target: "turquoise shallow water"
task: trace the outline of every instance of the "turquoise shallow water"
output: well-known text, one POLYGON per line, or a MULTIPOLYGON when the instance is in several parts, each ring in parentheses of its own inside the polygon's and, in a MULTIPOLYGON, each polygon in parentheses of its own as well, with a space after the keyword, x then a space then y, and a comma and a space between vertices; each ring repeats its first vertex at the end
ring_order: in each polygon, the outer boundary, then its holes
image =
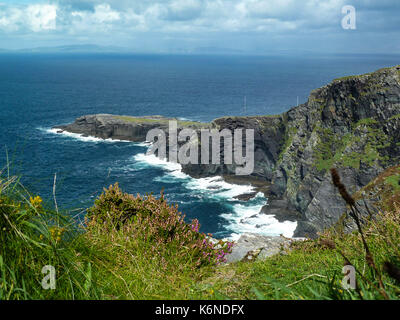
POLYGON ((219 237, 231 236, 243 232, 258 232, 266 234, 290 234, 296 225, 290 223, 280 224, 272 217, 258 215, 259 210, 267 202, 261 195, 248 202, 236 201, 233 196, 250 191, 248 187, 230 185, 217 178, 193 179, 183 174, 178 166, 161 162, 157 159, 145 156, 146 146, 142 144, 103 141, 71 135, 57 135, 50 129, 53 125, 68 123, 83 114, 106 113, 133 115, 157 114, 201 121, 209 121, 220 116, 244 114, 243 103, 245 96, 247 103, 246 115, 274 114, 283 112, 299 102, 304 102, 311 90, 326 84, 337 77, 374 71, 379 68, 399 64, 399 57, 384 56, 297 58, 290 57, 154 56, 93 55, 56 56, 36 55, 0 55, 0 166, 5 167, 7 148, 13 173, 21 175, 23 183, 33 192, 42 195, 51 205, 53 178, 57 172, 57 199, 59 206, 67 210, 78 210, 88 207, 103 188, 117 181, 126 192, 143 194, 152 192, 157 195, 164 187, 167 198, 173 203, 177 203, 188 219, 198 218, 202 226, 201 230, 219 237))

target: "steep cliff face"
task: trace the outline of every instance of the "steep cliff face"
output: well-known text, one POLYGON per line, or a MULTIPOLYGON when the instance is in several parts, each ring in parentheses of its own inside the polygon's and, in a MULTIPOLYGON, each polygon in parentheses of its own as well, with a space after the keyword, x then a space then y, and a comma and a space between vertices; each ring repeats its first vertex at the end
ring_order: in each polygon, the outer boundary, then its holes
POLYGON ((332 185, 328 170, 332 167, 338 168, 349 190, 355 192, 388 167, 399 163, 400 149, 398 142, 400 137, 400 67, 380 70, 371 74, 336 80, 327 86, 312 92, 307 104, 289 111, 287 129, 289 140, 281 161, 277 165, 275 180, 277 188, 302 215, 303 222, 299 223, 296 235, 304 235, 305 231, 320 231, 336 222, 345 210, 345 204, 337 195, 332 185))
MULTIPOLYGON (((398 164, 400 159, 400 66, 379 70, 370 74, 355 76, 334 80, 331 84, 312 91, 307 102, 278 116, 226 117, 214 120, 211 124, 185 123, 181 127, 188 126, 197 129, 208 126, 219 129, 255 129, 255 167, 252 175, 265 182, 268 187, 267 195, 271 203, 262 209, 264 213, 277 215, 279 220, 297 220, 299 225, 294 235, 300 237, 307 235, 312 236, 337 222, 346 209, 345 205, 333 187, 329 173, 331 167, 338 168, 344 182, 350 191, 355 192, 366 185, 387 168, 398 164)), ((151 117, 147 120, 135 118, 108 116, 83 116, 71 125, 58 127, 63 130, 106 138, 115 138, 136 141, 144 141, 147 131, 152 128, 167 128, 166 118, 151 117)), ((228 176, 234 174, 236 166, 224 164, 222 160, 221 165, 184 165, 183 170, 194 177, 218 175, 228 176)))
MULTIPOLYGON (((379 213, 394 212, 400 207, 400 164, 390 167, 385 170, 354 194, 353 195, 353 199, 355 199, 357 207, 362 216, 368 219, 375 216, 379 213)), ((334 226, 339 230, 348 231, 356 229, 357 227, 350 214, 351 212, 350 208, 347 208, 347 214, 342 216, 339 223, 334 226)))
MULTIPOLYGON (((236 129, 254 129, 254 163, 255 161, 254 171, 252 175, 266 180, 271 181, 273 177, 280 150, 284 141, 285 127, 283 116, 265 116, 243 117, 225 117, 214 120, 211 124, 211 128, 220 130, 229 129, 231 133, 236 129)), ((218 175, 235 175, 236 164, 226 165, 222 163, 224 157, 222 143, 220 156, 222 165, 183 165, 183 171, 188 174, 195 177, 200 177, 218 175)), ((243 148, 245 145, 245 137, 243 137, 243 148)))

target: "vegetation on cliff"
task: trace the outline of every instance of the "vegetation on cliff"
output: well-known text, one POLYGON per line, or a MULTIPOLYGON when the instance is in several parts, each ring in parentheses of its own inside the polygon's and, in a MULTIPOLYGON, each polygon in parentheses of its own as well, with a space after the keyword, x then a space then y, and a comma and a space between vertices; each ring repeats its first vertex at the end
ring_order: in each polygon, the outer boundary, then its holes
POLYGON ((391 205, 364 224, 363 233, 377 269, 371 268, 364 251, 362 235, 358 232, 347 234, 332 228, 324 232, 319 239, 293 243, 285 252, 264 260, 252 262, 240 262, 227 265, 221 263, 231 248, 231 243, 221 241, 217 244, 200 232, 198 222, 185 223, 177 208, 169 205, 163 196, 157 199, 151 195, 143 197, 124 194, 116 184, 104 191, 89 210, 84 224, 79 224, 73 219, 47 208, 40 197, 31 195, 12 177, 2 178, 0 185, 0 299, 385 299, 396 299, 400 297, 400 284, 396 278, 400 263, 400 252, 397 245, 400 240, 399 181, 400 172, 397 166, 376 179, 393 191, 382 193, 382 201, 391 205), (355 267, 358 273, 356 290, 342 288, 342 266, 350 263, 355 267), (46 264, 56 267, 56 290, 44 290, 40 284, 44 276, 41 271, 46 264), (383 284, 384 296, 379 286, 378 274, 383 284))
POLYGON ((86 223, 79 225, 78 222, 46 207, 39 196, 31 196, 14 178, 1 179, 0 191, 0 300, 5 299, 192 299, 193 289, 201 278, 211 274, 218 264, 222 263, 232 244, 224 241, 214 242, 204 234, 200 233, 196 219, 189 224, 185 223, 181 214, 175 206, 170 206, 162 196, 158 199, 150 195, 143 198, 124 194, 117 185, 111 187, 102 194, 88 213, 86 223), (45 275, 41 273, 43 266, 54 265, 56 273, 56 290, 46 290, 41 287, 41 282, 45 275))
POLYGON ((337 300, 354 299, 366 300, 371 299, 400 299, 400 253, 398 245, 400 238, 400 176, 399 165, 388 169, 368 185, 364 191, 378 190, 380 197, 375 209, 377 213, 373 216, 361 217, 356 201, 358 193, 353 197, 348 194, 345 186, 341 183, 336 170, 332 170, 339 181, 334 182, 344 199, 354 208, 353 217, 360 222, 360 228, 351 233, 345 233, 342 228, 332 227, 321 233, 318 239, 292 243, 291 248, 287 249, 285 254, 276 255, 263 261, 245 262, 220 267, 217 273, 211 278, 206 280, 219 292, 224 296, 239 299, 257 298, 262 299, 333 299, 337 300), (344 289, 342 283, 344 275, 341 268, 346 265, 351 265, 355 267, 356 273, 356 290, 344 289))
POLYGON ((356 200, 364 199, 371 200, 375 200, 375 205, 383 210, 392 212, 396 210, 400 204, 400 164, 389 168, 382 173, 374 179, 363 188, 359 191, 354 196, 356 200))
POLYGON ((285 198, 302 216, 295 235, 317 234, 336 223, 346 209, 345 205, 332 196, 333 189, 330 183, 329 168, 338 167, 352 192, 358 191, 386 169, 399 163, 400 157, 399 141, 400 124, 398 115, 400 111, 400 66, 378 70, 369 74, 338 79, 323 87, 312 91, 307 102, 288 111, 283 118, 285 131, 282 147, 273 174, 274 196, 285 198))
POLYGON ((160 124, 168 126, 168 122, 172 120, 176 120, 177 122, 178 127, 204 128, 210 127, 210 123, 205 123, 194 121, 188 121, 170 118, 165 118, 160 116, 158 117, 143 117, 121 116, 112 116, 116 119, 121 120, 128 123, 141 124, 146 124, 151 123, 156 124, 160 124))
MULTIPOLYGON (((227 117, 214 120, 210 125, 219 129, 249 128, 255 130, 256 161, 254 175, 266 183, 272 199, 286 202, 282 208, 293 208, 300 216, 296 236, 312 235, 318 238, 292 244, 285 252, 262 261, 222 264, 233 244, 222 241, 216 242, 199 231, 198 221, 186 222, 176 206, 170 206, 162 194, 158 199, 151 195, 143 197, 124 194, 116 184, 105 191, 88 211, 85 222, 81 223, 75 219, 48 208, 39 196, 30 194, 15 178, 8 175, 0 179, 0 299, 275 299, 396 299, 400 297, 400 168, 398 164, 400 159, 400 65, 365 75, 342 78, 312 92, 308 102, 275 117, 227 117), (41 285, 42 268, 47 265, 55 266, 57 275, 56 290, 44 290, 41 285), (357 290, 343 289, 341 282, 343 278, 342 269, 344 264, 354 266, 357 272, 357 290), (334 174, 333 184, 328 170, 333 167, 342 168, 334 174), (352 233, 345 227, 349 220, 352 224, 352 233)), ((160 123, 166 126, 165 119, 147 119, 106 115, 92 115, 78 118, 74 124, 57 127, 62 130, 100 137, 144 141, 148 129, 160 123)), ((235 168, 221 167, 182 166, 186 173, 200 176, 226 172, 235 168)), ((185 126, 197 126, 199 123, 181 122, 185 126)))

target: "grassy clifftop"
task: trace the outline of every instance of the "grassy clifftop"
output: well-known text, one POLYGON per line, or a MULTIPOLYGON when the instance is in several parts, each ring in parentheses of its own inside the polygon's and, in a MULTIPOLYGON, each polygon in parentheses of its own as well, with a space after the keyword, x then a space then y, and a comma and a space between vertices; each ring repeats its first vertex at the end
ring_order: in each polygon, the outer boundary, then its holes
POLYGON ((209 123, 205 123, 194 121, 190 121, 180 120, 173 118, 167 118, 159 116, 160 117, 143 117, 123 116, 119 116, 115 115, 117 116, 112 116, 116 119, 121 120, 128 123, 141 124, 146 124, 150 123, 157 124, 161 124, 167 126, 168 126, 169 121, 174 120, 178 121, 177 122, 178 127, 188 127, 198 129, 203 128, 207 128, 211 125, 209 123))
MULTIPOLYGON (((99 197, 88 211, 85 222, 81 224, 47 207, 39 196, 29 194, 14 178, 7 177, 0 180, 0 299, 247 299, 398 299, 400 295, 400 278, 395 278, 400 266, 400 252, 397 245, 400 240, 400 211, 395 205, 364 225, 364 235, 377 268, 373 270, 368 266, 360 233, 344 234, 329 229, 318 239, 295 243, 283 253, 262 261, 237 263, 226 265, 223 262, 232 245, 228 242, 216 243, 200 232, 197 220, 186 223, 177 207, 169 205, 163 196, 157 199, 153 196, 137 197, 123 193, 117 185, 111 186, 99 197), (359 273, 357 277, 357 290, 344 290, 341 284, 343 263, 351 263, 359 273), (41 284, 43 277, 42 268, 47 265, 55 266, 56 273, 56 290, 44 290, 41 284), (379 284, 379 277, 383 283, 383 290, 379 284)), ((398 198, 398 167, 378 179, 383 179, 388 186, 392 186, 398 198)))
POLYGON ((362 199, 375 200, 378 207, 384 210, 390 211, 394 211, 400 207, 400 164, 389 168, 382 173, 377 177, 370 182, 370 183, 355 194, 355 199, 362 199))

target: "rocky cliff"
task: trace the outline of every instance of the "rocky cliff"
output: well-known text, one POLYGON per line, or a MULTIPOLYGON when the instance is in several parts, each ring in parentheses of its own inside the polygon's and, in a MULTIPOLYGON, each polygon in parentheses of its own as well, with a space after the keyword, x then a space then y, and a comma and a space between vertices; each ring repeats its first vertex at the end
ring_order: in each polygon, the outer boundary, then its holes
MULTIPOLYGON (((266 193, 270 200, 269 205, 263 208, 263 212, 276 215, 279 220, 296 220, 299 224, 294 236, 314 236, 319 232, 337 222, 346 209, 345 204, 336 192, 330 180, 329 168, 337 167, 348 189, 355 192, 366 185, 387 168, 398 164, 400 159, 400 66, 380 70, 369 74, 347 77, 335 80, 327 86, 312 91, 307 102, 278 116, 226 117, 214 120, 211 124, 181 123, 181 127, 188 126, 198 129, 204 125, 219 129, 255 129, 255 169, 252 175, 265 183, 266 193)), ((148 130, 155 127, 166 128, 165 118, 155 117, 139 118, 98 115, 81 117, 72 125, 57 127, 62 130, 105 138, 112 138, 136 141, 143 141, 148 130)), ((227 178, 235 173, 235 165, 184 165, 182 170, 195 177, 217 175, 222 175, 227 178)))
POLYGON ((171 120, 177 120, 179 130, 180 129, 190 127, 188 128, 198 129, 209 125, 198 122, 190 121, 180 121, 174 118, 168 118, 159 116, 136 117, 105 114, 96 114, 94 115, 87 115, 77 118, 74 123, 71 124, 55 126, 54 128, 60 130, 60 132, 65 131, 73 133, 96 137, 103 139, 123 140, 137 142, 143 142, 146 140, 146 136, 149 130, 157 128, 167 131, 169 122, 171 120))
MULTIPOLYGON (((262 177, 271 184, 269 191, 270 205, 262 209, 266 213, 274 213, 299 222, 294 236, 312 236, 337 222, 346 209, 345 204, 332 185, 329 170, 332 166, 338 168, 348 189, 355 193, 387 168, 400 162, 400 66, 379 70, 373 73, 334 80, 330 85, 312 91, 306 104, 293 108, 284 114, 274 117, 224 118, 215 120, 212 124, 220 129, 254 128, 256 143, 256 167, 253 174, 262 177)), ((228 166, 219 170, 228 174, 233 170, 228 166)))

